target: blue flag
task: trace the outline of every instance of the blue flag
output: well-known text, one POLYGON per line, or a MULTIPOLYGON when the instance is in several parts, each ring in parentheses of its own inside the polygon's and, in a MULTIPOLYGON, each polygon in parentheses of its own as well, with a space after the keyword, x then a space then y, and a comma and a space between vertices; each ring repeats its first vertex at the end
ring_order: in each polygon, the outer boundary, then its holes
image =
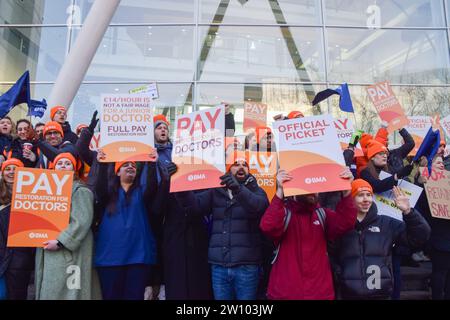
POLYGON ((430 176, 432 169, 431 170, 432 161, 437 152, 439 148, 440 142, 440 130, 434 131, 432 127, 430 127, 429 131, 428 131, 413 160, 414 162, 419 160, 423 156, 427 157, 428 163, 428 172, 430 176))
POLYGON ((7 92, 0 96, 0 118, 2 118, 8 114, 16 105, 23 103, 29 103, 30 99, 29 80, 29 73, 27 70, 18 80, 7 92))
POLYGON ((339 105, 340 109, 345 112, 354 112, 353 106, 348 87, 347 83, 344 83, 335 89, 327 89, 322 91, 318 93, 317 94, 313 100, 312 104, 315 105, 328 98, 332 95, 337 94, 340 96, 339 105))
POLYGON ((29 71, 26 71, 18 80, 7 92, 0 96, 0 118, 3 118, 5 116, 16 106, 23 103, 27 103, 28 107, 28 115, 38 117, 42 117, 46 109, 47 105, 45 99, 42 101, 31 100, 30 96, 30 92, 29 71))
POLYGON ((37 117, 42 118, 46 110, 47 106, 46 100, 44 98, 42 101, 32 100, 30 100, 30 102, 28 110, 28 116, 33 116, 37 117))

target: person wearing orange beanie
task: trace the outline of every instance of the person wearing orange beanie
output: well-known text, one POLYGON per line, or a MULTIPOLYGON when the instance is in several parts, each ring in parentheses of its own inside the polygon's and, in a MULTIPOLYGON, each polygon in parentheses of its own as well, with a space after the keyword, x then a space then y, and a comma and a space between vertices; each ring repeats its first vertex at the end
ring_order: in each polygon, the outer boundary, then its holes
POLYGON ((23 167, 24 167, 24 165, 22 161, 18 159, 14 158, 10 158, 2 163, 1 168, 2 173, 8 166, 23 167))
POLYGON ((66 107, 59 105, 57 105, 50 109, 50 117, 51 121, 54 121, 60 124, 62 128, 64 137, 64 141, 69 141, 74 144, 77 142, 78 138, 77 134, 76 134, 71 130, 71 126, 67 120, 67 111, 66 107))
MULTIPOLYGON (((92 191, 79 179, 79 175, 74 172, 73 181, 71 190, 70 217, 67 227, 55 235, 43 240, 43 247, 36 250, 36 270, 35 275, 36 291, 36 300, 98 300, 102 298, 97 272, 94 266, 94 238, 92 228, 92 222, 94 218, 94 196, 92 191), (66 270, 69 264, 76 266, 81 277, 78 281, 78 286, 76 290, 67 285, 74 275, 66 270), (71 258, 68 265, 67 256, 71 258)), ((54 166, 52 166, 55 171, 76 171, 79 167, 76 157, 70 153, 60 153, 54 159, 54 166)))
MULTIPOLYGON (((81 161, 80 161, 72 154, 68 152, 64 152, 66 153, 61 153, 56 156, 52 163, 50 167, 50 169, 56 169, 56 167, 58 163, 58 161, 63 160, 68 160, 72 167, 71 171, 72 170, 76 172, 79 171, 82 165, 81 161)), ((58 170, 63 170, 67 167, 69 167, 66 162, 64 165, 64 169, 60 169, 58 170)))
MULTIPOLYGON (((6 300, 27 300, 27 295, 28 287, 31 282, 31 274, 35 264, 34 257, 35 248, 13 247, 7 247, 8 229, 10 221, 10 213, 15 176, 17 168, 25 166, 19 159, 11 158, 2 163, 1 169, 0 190, 0 274, 1 280, 6 287, 6 300)), ((0 300, 5 299, 2 293, 0 293, 0 300)))
POLYGON ((302 118, 304 117, 304 114, 302 112, 298 111, 292 111, 287 115, 287 119, 302 118))
POLYGON ((368 142, 367 153, 367 157, 369 162, 365 169, 361 171, 360 177, 370 183, 375 193, 379 193, 387 191, 397 185, 399 179, 406 178, 411 172, 414 166, 408 165, 403 167, 397 172, 393 171, 388 164, 388 158, 389 152, 387 148, 376 140, 372 140, 368 142), (387 173, 391 173, 390 177, 380 180, 379 176, 381 171, 385 171, 387 173))
POLYGON ((399 187, 393 187, 394 202, 402 213, 403 221, 395 219, 380 212, 373 200, 373 191, 371 186, 366 180, 357 179, 352 182, 352 196, 358 212, 354 229, 346 233, 336 245, 334 259, 340 272, 337 288, 339 288, 341 298, 345 300, 357 300, 361 299, 380 300, 390 299, 393 289, 393 278, 391 263, 394 246, 404 245, 409 246, 421 246, 429 239, 431 229, 420 213, 411 207, 407 196, 399 187), (370 278, 375 274, 374 281, 368 281, 368 274, 370 278))
POLYGON ((74 155, 78 155, 78 152, 74 144, 73 144, 68 141, 64 141, 65 133, 63 129, 59 123, 55 121, 50 121, 44 126, 43 133, 43 137, 37 142, 38 152, 38 157, 37 166, 40 168, 46 169, 50 167, 52 162, 58 154, 68 152, 74 155))
POLYGON ((116 162, 114 168, 114 173, 117 175, 121 167, 128 163, 129 163, 129 166, 131 166, 135 168, 136 168, 136 162, 134 161, 124 161, 120 162, 116 162))

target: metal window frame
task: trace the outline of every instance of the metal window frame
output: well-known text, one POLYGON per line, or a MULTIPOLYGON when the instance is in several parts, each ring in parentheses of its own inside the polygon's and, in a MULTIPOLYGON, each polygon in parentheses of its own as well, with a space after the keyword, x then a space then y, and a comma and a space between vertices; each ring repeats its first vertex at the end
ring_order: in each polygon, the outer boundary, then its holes
MULTIPOLYGON (((192 81, 158 81, 158 83, 165 84, 193 84, 194 93, 193 91, 192 102, 193 110, 198 110, 198 85, 207 84, 240 85, 253 84, 257 85, 270 84, 292 85, 303 84, 331 86, 332 85, 339 85, 340 83, 329 81, 328 75, 329 69, 328 42, 327 28, 341 29, 374 30, 367 26, 362 26, 350 25, 352 26, 326 24, 326 8, 324 0, 320 0, 319 7, 321 18, 321 24, 254 24, 232 23, 204 23, 200 21, 201 17, 200 12, 200 0, 194 0, 194 23, 111 23, 109 27, 144 27, 148 26, 157 27, 177 26, 184 27, 194 27, 193 42, 193 51, 194 57, 193 61, 194 77, 192 81), (288 81, 266 82, 206 81, 197 80, 198 68, 197 59, 199 52, 199 35, 200 27, 207 27, 209 26, 232 27, 278 27, 309 28, 321 28, 322 32, 322 48, 324 52, 325 81, 311 82, 304 82, 300 81, 292 82, 288 81)), ((445 0, 441 0, 443 5, 445 26, 441 27, 380 27, 375 30, 419 30, 431 31, 435 30, 446 31, 447 39, 448 54, 450 58, 450 24, 449 17, 450 9, 445 0)), ((0 24, 0 28, 14 27, 15 28, 41 28, 64 27, 68 28, 69 44, 66 49, 66 57, 70 50, 73 34, 73 29, 82 27, 82 24, 70 24, 0 24)), ((450 83, 441 84, 431 83, 390 83, 395 87, 422 87, 445 88, 450 87, 450 83)), ((137 84, 150 83, 151 81, 146 82, 138 81, 83 81, 82 84, 137 84)), ((34 85, 49 85, 54 84, 54 81, 31 81, 30 83, 34 85)), ((351 86, 367 86, 373 83, 351 82, 347 82, 351 86)), ((16 82, 11 81, 2 81, 0 78, 0 85, 11 85, 16 82)), ((76 5, 76 0, 71 0, 71 6, 76 5)), ((331 106, 328 100, 328 112, 331 112, 331 106)))

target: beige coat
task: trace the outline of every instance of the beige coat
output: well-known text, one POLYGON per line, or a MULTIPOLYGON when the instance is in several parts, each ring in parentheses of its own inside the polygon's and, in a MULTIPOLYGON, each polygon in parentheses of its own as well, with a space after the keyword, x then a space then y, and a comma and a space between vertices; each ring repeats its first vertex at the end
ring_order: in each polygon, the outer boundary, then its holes
POLYGON ((101 299, 101 292, 98 277, 93 265, 94 249, 93 235, 91 230, 91 226, 93 219, 94 202, 92 193, 88 188, 78 181, 74 181, 72 189, 72 199, 70 221, 68 227, 60 233, 57 239, 65 246, 57 251, 47 251, 39 248, 36 253, 36 274, 35 279, 37 300, 84 300, 101 299))

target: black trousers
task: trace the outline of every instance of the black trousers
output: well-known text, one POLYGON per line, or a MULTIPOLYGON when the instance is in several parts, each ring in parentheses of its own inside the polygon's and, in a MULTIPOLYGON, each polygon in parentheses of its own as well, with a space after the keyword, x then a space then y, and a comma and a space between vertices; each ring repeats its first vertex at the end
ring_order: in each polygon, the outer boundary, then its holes
POLYGON ((432 294, 432 300, 450 300, 450 252, 432 250, 432 274, 431 278, 432 294))

